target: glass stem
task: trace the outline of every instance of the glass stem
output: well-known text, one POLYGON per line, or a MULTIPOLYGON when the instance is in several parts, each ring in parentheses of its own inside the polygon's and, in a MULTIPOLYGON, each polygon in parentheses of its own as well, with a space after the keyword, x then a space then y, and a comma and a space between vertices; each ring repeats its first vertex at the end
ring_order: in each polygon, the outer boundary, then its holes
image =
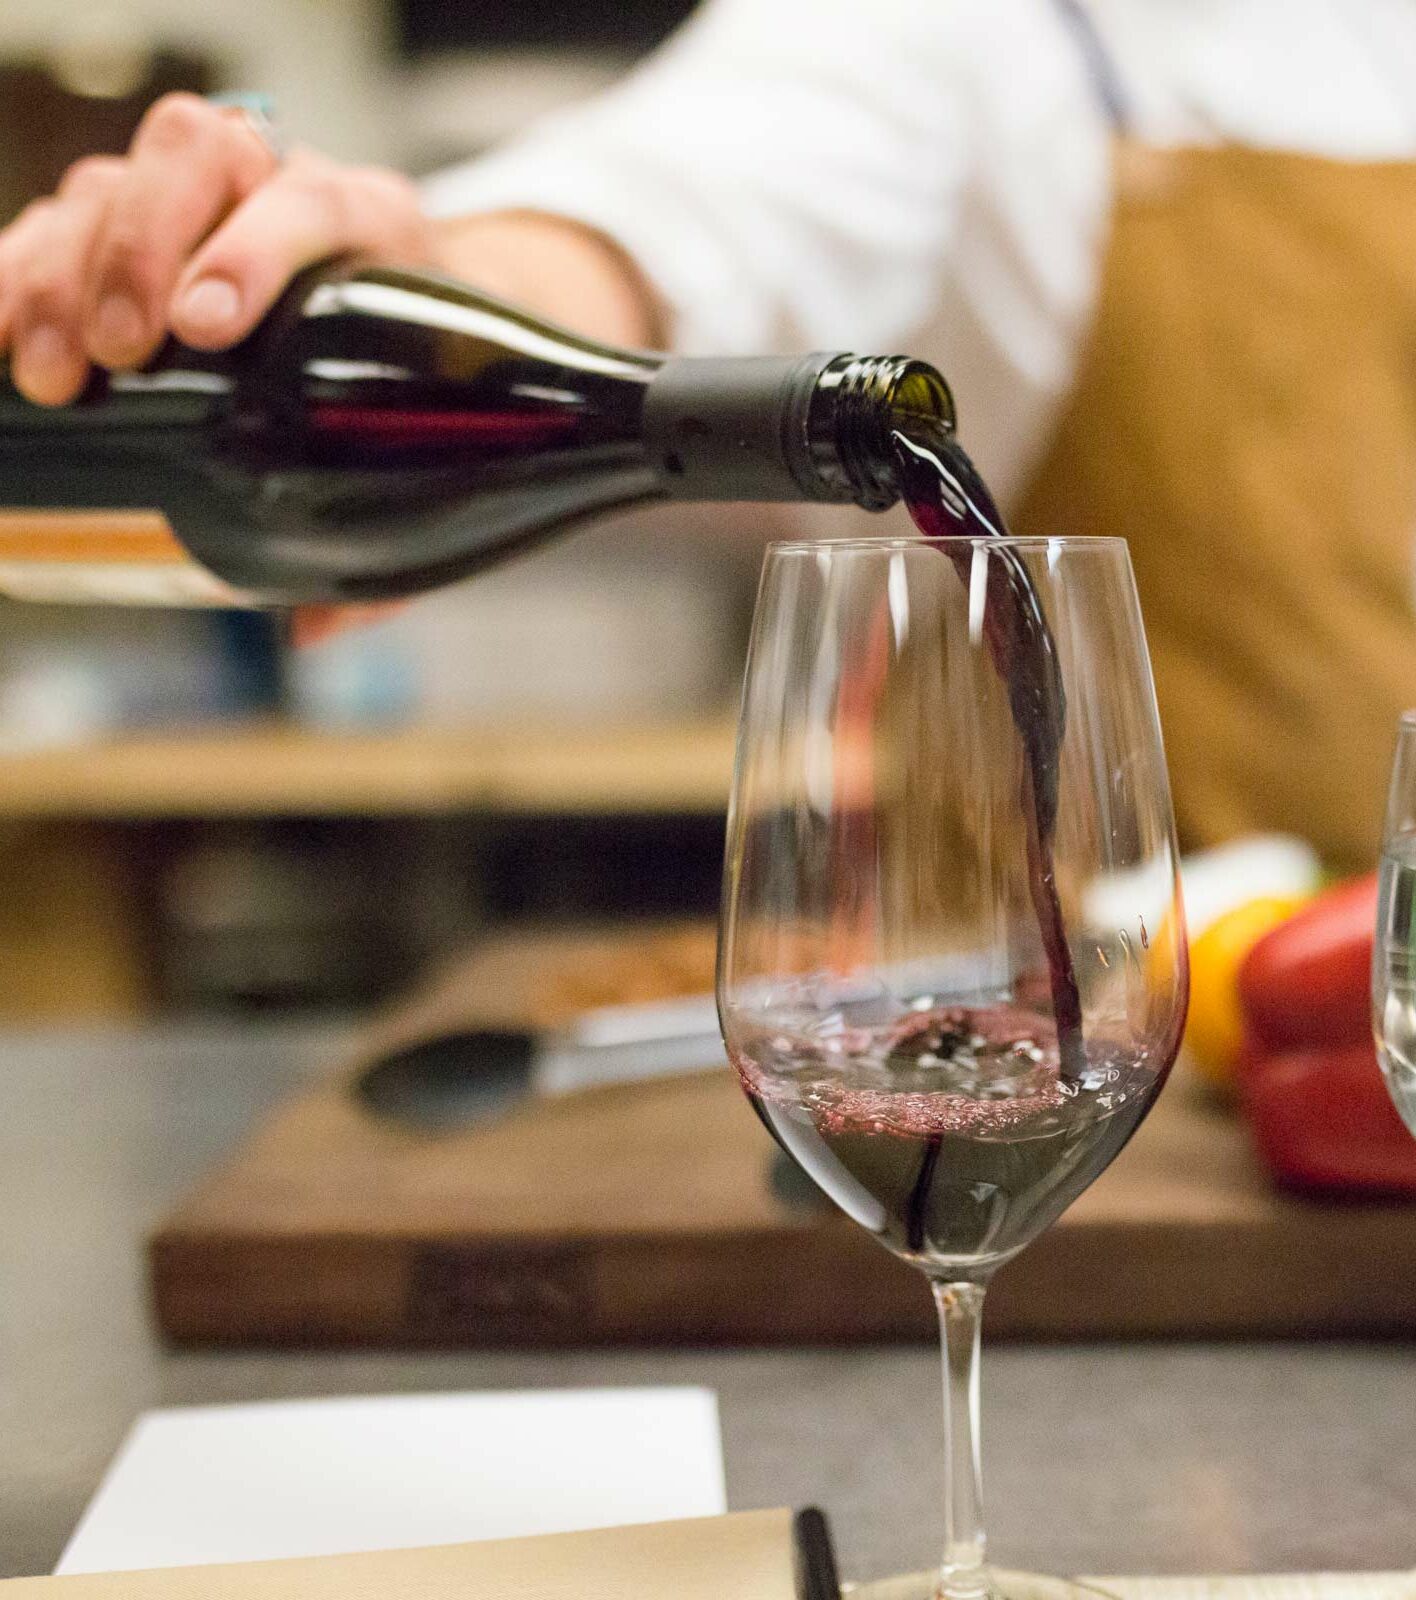
POLYGON ((944 1549, 938 1593, 942 1600, 986 1600, 992 1591, 985 1559, 979 1431, 979 1362, 981 1318, 986 1288, 981 1283, 930 1281, 938 1311, 944 1371, 943 1412, 945 1444, 944 1549))

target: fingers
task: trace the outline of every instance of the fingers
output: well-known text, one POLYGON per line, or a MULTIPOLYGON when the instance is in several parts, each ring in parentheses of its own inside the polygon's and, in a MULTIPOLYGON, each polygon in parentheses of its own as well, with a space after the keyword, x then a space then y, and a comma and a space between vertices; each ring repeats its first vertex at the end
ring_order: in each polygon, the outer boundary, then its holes
POLYGON ((72 170, 58 196, 29 207, 0 240, 0 280, 4 291, 3 333, 12 350, 12 373, 17 387, 32 400, 49 405, 63 404, 76 396, 86 380, 88 363, 79 334, 87 266, 121 168, 120 162, 95 159, 72 170))
POLYGON ((115 367, 138 365, 152 353, 165 334, 167 305, 176 282, 192 252, 226 214, 274 170, 277 160, 245 118, 189 95, 169 95, 147 113, 127 157, 93 157, 73 165, 54 196, 31 206, 0 236, 0 349, 10 347, 14 380, 23 393, 40 403, 57 404, 73 398, 83 386, 91 359, 115 367))
POLYGON ((165 334, 168 301, 192 252, 220 221, 276 169, 276 157, 244 119, 192 96, 173 94, 156 103, 142 122, 94 246, 84 306, 83 343, 91 359, 110 367, 134 366, 149 358, 165 334))
POLYGON ((398 175, 377 169, 347 169, 310 152, 296 152, 279 172, 250 195, 197 251, 178 282, 169 311, 171 328, 182 341, 201 349, 219 348, 247 334, 268 310, 291 277, 305 267, 336 254, 357 253, 410 262, 427 259, 427 227, 413 185, 398 175))
POLYGON ((140 365, 154 353, 169 329, 185 342, 204 349, 221 349, 248 334, 295 272, 327 256, 354 252, 411 264, 431 259, 430 231, 411 183, 390 171, 344 168, 313 153, 297 153, 284 168, 245 116, 186 94, 167 95, 147 112, 126 158, 93 158, 73 166, 56 195, 32 206, 0 235, 0 353, 10 348, 15 383, 32 400, 61 404, 81 391, 91 362, 116 369, 140 365))

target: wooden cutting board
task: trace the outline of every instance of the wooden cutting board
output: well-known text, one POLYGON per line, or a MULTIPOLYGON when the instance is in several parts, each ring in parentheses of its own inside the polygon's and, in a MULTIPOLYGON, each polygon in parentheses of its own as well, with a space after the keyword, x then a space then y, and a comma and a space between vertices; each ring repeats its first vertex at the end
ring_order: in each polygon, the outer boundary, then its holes
MULTIPOLYGON (((150 1241, 152 1288, 158 1326, 174 1342, 333 1345, 539 1345, 860 1341, 931 1335, 932 1310, 919 1278, 830 1208, 779 1199, 770 1181, 772 1147, 724 1062, 689 1077, 598 1090, 516 1109, 467 1133, 416 1135, 376 1121, 348 1095, 349 1067, 291 1102, 175 1210, 150 1241)), ((1176 1081, 1115 1166, 999 1278, 990 1296, 990 1332, 1041 1337, 1416 1332, 1416 1207, 1325 1204, 1274 1193, 1251 1155, 1241 1123, 1176 1081)), ((379 1032, 369 1051, 469 1022, 554 1021, 585 1003, 692 988, 712 945, 704 930, 682 930, 634 941, 540 940, 490 946, 379 1032)))

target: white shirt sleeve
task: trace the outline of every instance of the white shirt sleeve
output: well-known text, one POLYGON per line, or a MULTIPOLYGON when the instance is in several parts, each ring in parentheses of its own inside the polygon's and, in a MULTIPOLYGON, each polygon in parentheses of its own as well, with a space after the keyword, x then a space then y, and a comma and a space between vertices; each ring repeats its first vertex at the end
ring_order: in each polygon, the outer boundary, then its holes
POLYGON ((900 0, 709 0, 695 19, 620 85, 584 107, 557 116, 498 154, 438 174, 425 185, 429 210, 443 216, 508 208, 544 210, 579 220, 612 236, 636 260, 672 309, 677 348, 697 352, 819 346, 885 348, 921 322, 938 287, 938 266, 954 227, 973 136, 950 6, 900 0))
MULTIPOLYGON (((613 91, 538 128, 502 152, 430 179, 427 203, 440 215, 508 208, 541 209, 570 216, 617 238, 657 285, 675 315, 675 344, 685 352, 750 352, 774 348, 905 349, 937 363, 954 389, 968 446, 1004 501, 1025 482, 1067 396, 1092 316, 1106 249, 1111 201, 1110 131, 1079 40, 1056 0, 706 0, 695 19, 613 91)), ((1416 150, 1416 7, 1404 0, 1083 0, 1130 103, 1139 136, 1160 144, 1235 142, 1359 159, 1410 158, 1416 150)))

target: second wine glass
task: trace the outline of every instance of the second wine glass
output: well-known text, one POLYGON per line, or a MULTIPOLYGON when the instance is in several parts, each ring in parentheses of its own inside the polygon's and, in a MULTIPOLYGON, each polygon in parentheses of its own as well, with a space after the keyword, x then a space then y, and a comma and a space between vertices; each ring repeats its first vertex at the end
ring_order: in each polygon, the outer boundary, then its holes
POLYGON ((1384 828, 1372 976, 1373 1027, 1380 1064, 1394 1102, 1407 1127, 1416 1135, 1416 711, 1407 711, 1399 720, 1384 828))
POLYGON ((1186 952, 1169 788, 1139 610, 1124 542, 906 539, 775 545, 764 567, 749 662, 727 849, 718 1001, 728 1050, 753 1105, 775 1137, 843 1211, 929 1278, 939 1310, 945 1362, 946 1485, 940 1596, 968 1600, 1009 1592, 985 1564, 977 1431, 979 1326, 986 1284, 1101 1172, 1135 1130, 1163 1083, 1179 1045, 1187 994, 1186 952))

